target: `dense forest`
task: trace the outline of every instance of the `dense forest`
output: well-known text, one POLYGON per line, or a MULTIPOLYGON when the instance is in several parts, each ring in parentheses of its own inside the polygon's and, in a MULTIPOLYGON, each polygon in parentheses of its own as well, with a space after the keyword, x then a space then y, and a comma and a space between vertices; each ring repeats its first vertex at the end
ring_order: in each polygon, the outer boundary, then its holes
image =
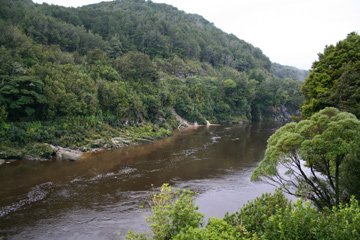
POLYGON ((300 70, 294 67, 290 66, 286 66, 275 63, 272 63, 271 68, 271 73, 276 77, 282 79, 291 78, 289 79, 294 79, 302 81, 305 80, 309 73, 308 71, 304 70, 300 70))
POLYGON ((318 60, 314 62, 302 88, 306 100, 302 105, 302 121, 289 123, 279 129, 269 138, 265 157, 252 175, 253 180, 265 179, 277 185, 288 194, 307 199, 320 209, 347 204, 352 196, 360 200, 360 121, 360 37, 357 33, 353 32, 347 35, 346 39, 340 41, 335 45, 326 46, 323 53, 319 54, 318 60), (287 170, 285 174, 280 174, 285 169, 287 170), (278 166, 284 167, 281 171, 278 166))
POLYGON ((289 78, 304 72, 273 64, 260 50, 230 34, 226 34, 200 16, 182 12, 171 6, 142 0, 127 0, 107 2, 76 8, 68 8, 46 4, 38 5, 29 0, 1 0, 0 19, 0 94, 0 158, 21 158, 25 155, 48 157, 53 151, 46 143, 85 150, 100 146, 114 147, 111 137, 121 136, 129 140, 144 140, 169 134, 178 126, 174 112, 191 122, 202 124, 207 120, 213 123, 255 121, 268 119, 283 120, 297 112, 303 99, 300 89, 302 82, 289 78))
POLYGON ((302 106, 302 115, 297 122, 288 123, 277 130, 268 140, 264 158, 253 172, 251 180, 263 180, 279 188, 272 194, 265 194, 247 203, 235 213, 228 213, 222 218, 210 218, 205 225, 204 218, 194 203, 194 193, 188 190, 179 191, 165 184, 158 193, 154 195, 151 203, 152 215, 147 218, 152 234, 143 234, 130 231, 127 236, 127 240, 170 239, 182 240, 189 239, 227 239, 231 240, 286 239, 303 239, 316 240, 320 239, 349 240, 360 238, 360 208, 359 204, 360 194, 360 143, 359 96, 360 73, 359 69, 360 57, 360 36, 353 32, 335 45, 326 46, 324 51, 313 64, 302 88, 306 99, 302 106), (297 197, 296 201, 291 202, 283 193, 297 197))
POLYGON ((296 120, 281 127, 269 138, 264 158, 253 172, 252 180, 264 180, 278 186, 284 192, 300 199, 292 203, 280 191, 262 196, 248 203, 237 212, 220 219, 210 218, 207 225, 194 203, 194 192, 175 189, 165 184, 151 201, 152 215, 147 219, 153 234, 128 233, 128 239, 360 239, 360 234, 360 161, 360 91, 360 36, 353 32, 335 45, 327 45, 309 72, 271 62, 258 48, 222 31, 200 16, 182 12, 171 6, 142 0, 122 0, 107 2, 76 8, 68 8, 44 4, 38 5, 29 0, 0 0, 0 159, 29 159, 50 158, 54 153, 53 145, 78 149, 85 151, 94 148, 112 148, 168 135, 179 126, 178 117, 202 124, 208 121, 215 123, 233 123, 270 120, 286 121, 293 114, 302 114, 296 120))
POLYGON ((302 114, 307 117, 327 106, 335 107, 341 110, 352 113, 359 118, 360 116, 360 58, 360 37, 358 33, 352 32, 345 39, 340 41, 335 45, 330 45, 325 48, 324 52, 319 54, 319 59, 313 63, 313 65, 302 89, 306 99, 305 103, 302 106, 302 114))

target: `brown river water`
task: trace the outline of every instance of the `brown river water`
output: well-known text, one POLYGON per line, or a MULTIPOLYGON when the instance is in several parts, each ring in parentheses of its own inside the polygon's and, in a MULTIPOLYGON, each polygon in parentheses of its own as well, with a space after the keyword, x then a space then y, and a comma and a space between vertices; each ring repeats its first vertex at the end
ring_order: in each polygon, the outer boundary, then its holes
POLYGON ((88 239, 122 239, 130 229, 140 232, 150 231, 144 219, 150 214, 149 203, 152 194, 164 183, 183 188, 189 188, 198 193, 195 203, 206 217, 223 217, 226 212, 234 212, 248 201, 266 192, 274 191, 269 184, 250 182, 250 176, 253 169, 263 157, 267 138, 280 126, 270 123, 237 126, 220 126, 202 127, 177 132, 171 137, 146 144, 128 147, 123 149, 94 153, 77 162, 68 162, 54 161, 44 162, 18 161, 0 166, 0 239, 88 239))

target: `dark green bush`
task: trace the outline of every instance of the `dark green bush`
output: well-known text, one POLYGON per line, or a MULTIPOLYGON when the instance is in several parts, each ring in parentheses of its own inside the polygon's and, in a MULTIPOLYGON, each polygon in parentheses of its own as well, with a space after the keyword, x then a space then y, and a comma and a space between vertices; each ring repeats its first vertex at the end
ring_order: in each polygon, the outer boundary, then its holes
POLYGON ((269 222, 269 218, 274 215, 279 211, 285 211, 290 205, 290 201, 284 196, 280 190, 278 190, 273 194, 267 193, 249 202, 244 206, 237 212, 232 214, 226 214, 224 220, 230 224, 234 226, 240 225, 246 228, 248 231, 260 234, 266 229, 269 222))

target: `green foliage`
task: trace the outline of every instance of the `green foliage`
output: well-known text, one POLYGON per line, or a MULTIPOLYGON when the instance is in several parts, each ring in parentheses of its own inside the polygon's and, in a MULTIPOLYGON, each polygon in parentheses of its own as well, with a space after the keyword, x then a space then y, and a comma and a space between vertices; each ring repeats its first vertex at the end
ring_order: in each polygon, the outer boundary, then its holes
POLYGON ((156 70, 149 57, 150 56, 137 52, 130 52, 117 58, 114 63, 118 71, 124 79, 142 81, 156 81, 158 78, 156 70))
POLYGON ((302 202, 300 199, 291 204, 279 190, 273 195, 269 194, 265 194, 247 204, 236 213, 232 214, 227 214, 224 219, 232 226, 242 226, 251 234, 255 234, 262 239, 282 239, 286 240, 297 239, 350 239, 358 239, 360 235, 359 227, 360 219, 360 210, 358 202, 353 197, 349 204, 342 204, 338 207, 334 207, 330 210, 326 208, 321 211, 315 208, 308 202, 302 202))
POLYGON ((128 89, 125 83, 121 82, 116 82, 100 81, 98 84, 98 91, 99 103, 103 112, 106 113, 113 114, 116 118, 121 119, 125 118, 130 111, 130 107, 131 103, 129 102, 130 96, 128 95, 133 95, 128 89))
POLYGON ((6 121, 8 114, 5 107, 4 106, 0 106, 0 125, 4 124, 6 121))
MULTIPOLYGON (((275 213, 270 217, 266 220, 268 221, 265 229, 263 235, 265 239, 302 239, 307 240, 314 239, 318 239, 315 234, 312 233, 322 224, 321 220, 322 214, 312 207, 311 206, 310 202, 306 202, 305 204, 299 200, 293 205, 290 205, 283 209, 277 208, 275 213)), ((325 235, 327 240, 329 236, 327 234, 322 236, 323 238, 325 235)))
POLYGON ((210 218, 205 227, 202 227, 201 223, 202 215, 197 210, 193 203, 193 196, 191 192, 185 190, 181 193, 165 184, 161 187, 161 192, 153 198, 152 214, 149 219, 153 234, 140 234, 130 231, 125 239, 132 240, 159 239, 190 240, 200 240, 207 239, 212 240, 223 239, 236 240, 234 239, 245 240, 274 239, 291 240, 304 239, 312 240, 325 239, 329 240, 346 239, 359 239, 360 235, 360 207, 358 201, 352 198, 349 203, 330 208, 326 208, 321 211, 313 207, 310 202, 304 202, 299 199, 292 203, 278 190, 273 194, 264 194, 254 200, 249 202, 237 212, 233 214, 226 214, 224 219, 210 218))
POLYGON ((311 240, 326 239, 358 239, 360 236, 359 226, 360 220, 360 211, 358 203, 356 200, 352 199, 350 205, 342 205, 338 208, 335 207, 330 210, 326 209, 322 212, 319 211, 312 207, 308 201, 304 203, 299 200, 283 209, 281 208, 276 208, 276 213, 275 213, 267 219, 267 223, 263 229, 263 233, 261 236, 265 239, 282 239, 286 240, 297 239, 307 239, 311 240))
POLYGON ((231 91, 231 90, 236 88, 236 82, 231 79, 227 79, 223 81, 223 85, 226 90, 231 91))
POLYGON ((192 228, 177 235, 171 239, 178 240, 187 240, 191 239, 196 240, 201 240, 205 239, 212 240, 224 239, 231 240, 239 240, 252 239, 247 232, 246 229, 236 228, 229 224, 225 221, 221 219, 210 218, 208 223, 205 228, 192 228))
MULTIPOLYGON (((163 184, 159 193, 153 196, 151 207, 152 209, 152 215, 147 220, 149 223, 153 233, 152 239, 160 240, 173 239, 176 235, 189 229, 196 228, 202 225, 202 221, 203 215, 198 212, 198 208, 193 203, 194 193, 188 190, 181 191, 178 189, 171 188, 168 184, 163 184)), ((137 234, 131 231, 127 235, 126 239, 146 239, 145 234, 137 234)))
POLYGON ((279 189, 273 194, 266 193, 252 201, 249 202, 244 206, 238 212, 231 214, 226 213, 224 220, 228 223, 234 226, 244 227, 247 230, 254 233, 263 234, 263 229, 267 228, 268 221, 271 216, 277 213, 277 211, 284 211, 290 204, 289 200, 283 195, 279 189))
POLYGON ((335 83, 331 97, 334 101, 337 107, 342 110, 355 114, 359 119, 360 115, 360 80, 359 82, 360 76, 360 61, 359 61, 344 71, 344 73, 340 77, 335 83))
POLYGON ((39 157, 47 159, 54 155, 54 150, 47 144, 40 143, 36 143, 34 144, 30 144, 26 145, 23 151, 24 151, 24 155, 25 154, 32 157, 39 157))
POLYGON ((303 97, 300 91, 303 82, 291 79, 277 79, 273 80, 268 78, 264 78, 266 79, 260 82, 253 80, 252 83, 255 89, 251 108, 253 120, 273 119, 282 118, 281 120, 288 120, 289 118, 287 115, 293 114, 294 116, 296 114, 300 106, 303 101, 303 97))
POLYGON ((168 129, 162 128, 158 126, 151 124, 143 124, 143 125, 135 127, 130 127, 125 130, 125 134, 135 140, 140 141, 147 141, 151 140, 165 136, 169 136, 172 132, 168 129))
POLYGON ((360 121, 352 114, 340 111, 334 108, 327 108, 315 114, 306 120, 303 120, 298 123, 290 123, 277 130, 269 139, 264 159, 260 163, 253 173, 252 179, 256 180, 261 178, 270 180, 281 186, 284 191, 295 196, 307 198, 314 202, 319 208, 336 205, 348 200, 349 195, 358 193, 358 191, 351 191, 359 180, 359 174, 355 171, 348 171, 350 168, 359 167, 359 163, 358 159, 360 146, 360 121), (286 169, 285 173, 279 172, 278 167, 281 166, 286 169), (350 178, 354 182, 349 182, 350 178), (355 174, 349 177, 351 173, 355 174))
POLYGON ((360 79, 359 67, 360 61, 360 36, 355 32, 348 34, 347 38, 337 43, 335 46, 331 45, 326 47, 323 53, 319 54, 319 60, 314 62, 310 74, 306 80, 302 90, 306 98, 306 100, 302 108, 302 114, 305 116, 309 116, 314 113, 325 107, 330 106, 338 108, 341 110, 353 113, 358 117, 360 116, 358 105, 360 97, 359 93, 360 79))
POLYGON ((284 79, 289 78, 301 81, 306 80, 304 79, 308 76, 309 72, 305 70, 301 70, 291 66, 284 66, 277 63, 272 63, 271 68, 271 72, 272 72, 274 76, 278 77, 280 79, 284 79))
POLYGON ((0 158, 3 159, 20 159, 23 155, 21 149, 18 148, 14 146, 14 144, 9 141, 2 141, 0 145, 0 158))
POLYGON ((65 64, 60 66, 54 65, 47 65, 43 67, 39 66, 36 70, 39 75, 43 78, 46 85, 44 88, 48 101, 47 114, 49 117, 60 116, 84 116, 95 115, 98 111, 98 104, 96 84, 83 70, 82 68, 72 65, 65 64))
POLYGON ((129 231, 127 234, 125 239, 128 240, 146 240, 148 239, 146 234, 142 234, 136 233, 132 231, 129 231))
POLYGON ((5 106, 7 114, 8 119, 15 121, 35 115, 39 116, 41 114, 41 110, 46 102, 46 100, 43 91, 43 87, 44 85, 42 81, 29 76, 15 76, 13 77, 4 79, 0 86, 0 104, 5 106))
POLYGON ((325 233, 320 231, 318 235, 320 240, 320 236, 323 236, 327 234, 334 239, 360 239, 360 231, 359 227, 360 221, 360 209, 359 202, 352 197, 349 204, 342 204, 337 208, 333 208, 331 212, 329 213, 329 217, 324 220, 323 222, 326 227, 325 233), (338 227, 334 228, 332 227, 337 225, 338 227))
POLYGON ((271 62, 260 50, 245 42, 223 32, 198 15, 186 14, 170 6, 149 1, 114 1, 76 8, 68 8, 45 4, 40 5, 27 1, 15 1, 3 0, 0 12, 0 123, 5 126, 0 130, 1 141, 11 142, 15 149, 21 149, 28 143, 32 144, 45 142, 67 146, 91 146, 91 142, 103 137, 107 139, 123 134, 129 129, 140 129, 133 132, 137 139, 145 139, 168 135, 170 129, 177 127, 174 111, 187 120, 205 124, 206 120, 215 123, 272 118, 283 113, 279 110, 284 105, 291 113, 295 113, 301 101, 297 93, 298 83, 291 80, 278 80, 270 74, 271 62), (38 124, 37 131, 29 131, 27 127, 38 124), (147 125, 153 126, 151 132, 145 129, 147 125), (100 124, 89 124, 94 119, 100 124), (86 125, 81 126, 81 117, 86 125))
POLYGON ((165 184, 161 187, 161 190, 159 194, 154 195, 152 202, 152 215, 147 219, 154 234, 153 238, 159 240, 171 239, 178 234, 185 231, 190 228, 195 228, 201 226, 202 222, 203 215, 196 210, 198 209, 193 203, 193 192, 188 190, 184 190, 180 193, 179 189, 172 189, 169 185, 165 184))

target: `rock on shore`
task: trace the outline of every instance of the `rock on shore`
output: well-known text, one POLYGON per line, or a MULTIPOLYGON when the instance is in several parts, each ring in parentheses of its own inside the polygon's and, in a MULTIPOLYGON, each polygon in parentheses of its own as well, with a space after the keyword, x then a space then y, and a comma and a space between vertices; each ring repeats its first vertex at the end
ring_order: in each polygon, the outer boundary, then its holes
POLYGON ((56 158, 58 160, 66 160, 75 161, 80 160, 83 154, 83 152, 76 150, 65 148, 60 147, 56 146, 50 146, 54 149, 56 158))

